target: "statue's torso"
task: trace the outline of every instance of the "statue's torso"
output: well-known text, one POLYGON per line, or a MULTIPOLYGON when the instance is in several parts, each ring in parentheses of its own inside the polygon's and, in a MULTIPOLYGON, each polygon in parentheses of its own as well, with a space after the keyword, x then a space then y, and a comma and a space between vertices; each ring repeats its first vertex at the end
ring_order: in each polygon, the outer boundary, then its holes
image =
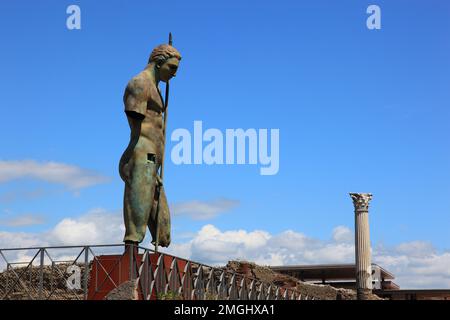
POLYGON ((143 71, 133 79, 139 79, 139 90, 142 90, 142 95, 146 102, 146 109, 141 114, 145 116, 141 122, 137 121, 128 116, 128 120, 131 131, 131 139, 130 144, 122 157, 121 162, 123 166, 132 158, 141 158, 146 159, 148 153, 155 154, 159 163, 161 163, 164 150, 164 137, 163 126, 164 126, 162 113, 163 109, 163 102, 158 89, 155 84, 150 78, 147 72, 143 71), (139 136, 136 144, 133 143, 133 137, 139 136))
MULTIPOLYGON (((163 154, 164 146, 163 124, 162 113, 160 113, 147 109, 145 117, 141 124, 141 129, 138 143, 136 147, 142 149, 147 153, 152 153, 156 154, 160 162, 163 154)), ((133 128, 130 129, 133 130, 133 128)))
MULTIPOLYGON (((146 149, 146 153, 155 153, 160 158, 162 155, 164 148, 163 119, 162 115, 163 107, 163 102, 157 87, 150 79, 147 72, 143 71, 138 76, 145 79, 143 88, 147 102, 147 107, 145 113, 145 118, 141 121, 140 139, 139 137, 138 147, 146 149)), ((130 124, 131 131, 133 129, 132 124, 130 124)))

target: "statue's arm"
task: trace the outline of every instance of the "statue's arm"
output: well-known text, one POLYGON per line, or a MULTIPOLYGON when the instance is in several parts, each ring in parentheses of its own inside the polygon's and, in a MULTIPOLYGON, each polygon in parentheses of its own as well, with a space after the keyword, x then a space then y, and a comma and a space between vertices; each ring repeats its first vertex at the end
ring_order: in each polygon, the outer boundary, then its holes
POLYGON ((141 120, 145 118, 146 111, 147 107, 147 97, 145 93, 145 81, 138 76, 130 80, 125 91, 123 100, 124 98, 125 111, 128 117, 132 117, 134 119, 141 120))

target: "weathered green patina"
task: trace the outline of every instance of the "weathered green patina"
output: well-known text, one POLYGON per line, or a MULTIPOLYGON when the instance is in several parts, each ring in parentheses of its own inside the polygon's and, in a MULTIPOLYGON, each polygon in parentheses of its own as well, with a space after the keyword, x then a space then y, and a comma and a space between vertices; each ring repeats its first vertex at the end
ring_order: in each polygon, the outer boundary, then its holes
POLYGON ((148 226, 152 236, 152 244, 157 240, 156 232, 158 228, 158 239, 159 245, 166 247, 170 244, 170 213, 163 185, 159 173, 164 155, 165 140, 163 115, 165 111, 165 105, 159 87, 159 81, 167 82, 176 74, 181 56, 173 46, 164 44, 155 48, 152 52, 146 68, 130 80, 125 90, 124 99, 125 110, 131 131, 129 145, 121 157, 119 167, 120 176, 125 183, 124 202, 124 209, 125 232, 124 243, 142 243, 148 226))

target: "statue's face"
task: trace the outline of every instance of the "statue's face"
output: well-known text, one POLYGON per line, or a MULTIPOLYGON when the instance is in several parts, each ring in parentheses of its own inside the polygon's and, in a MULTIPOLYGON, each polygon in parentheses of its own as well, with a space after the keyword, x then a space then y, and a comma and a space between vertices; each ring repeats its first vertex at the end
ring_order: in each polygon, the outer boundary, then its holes
POLYGON ((161 81, 166 82, 176 75, 176 73, 178 69, 179 64, 179 60, 177 58, 173 57, 167 60, 160 66, 159 71, 159 77, 161 81))

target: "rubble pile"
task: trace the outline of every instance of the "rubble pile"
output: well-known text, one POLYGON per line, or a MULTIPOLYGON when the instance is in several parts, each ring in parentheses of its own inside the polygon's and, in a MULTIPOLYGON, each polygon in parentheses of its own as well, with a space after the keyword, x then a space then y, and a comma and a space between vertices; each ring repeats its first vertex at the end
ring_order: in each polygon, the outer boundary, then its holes
MULTIPOLYGON (((68 269, 73 263, 59 263, 51 265, 44 265, 42 269, 42 295, 39 297, 40 278, 40 267, 35 265, 31 265, 27 267, 19 267, 11 268, 0 273, 0 299, 11 300, 29 300, 33 299, 56 300, 83 300, 84 296, 82 287, 83 283, 79 283, 80 287, 79 290, 74 282, 71 289, 66 282, 70 279, 70 274, 66 273, 68 269)), ((76 264, 80 271, 80 278, 82 282, 84 276, 85 268, 84 264, 76 264)))
MULTIPOLYGON (((311 284, 309 283, 303 282, 296 278, 288 275, 278 273, 267 267, 258 265, 254 263, 246 261, 229 261, 225 268, 227 271, 241 273, 248 277, 254 278, 258 280, 285 288, 294 288, 300 292, 302 296, 315 297, 315 299, 326 300, 356 300, 356 291, 348 289, 338 288, 328 285, 311 284)), ((377 296, 373 294, 368 298, 371 300, 382 300, 377 296)))

